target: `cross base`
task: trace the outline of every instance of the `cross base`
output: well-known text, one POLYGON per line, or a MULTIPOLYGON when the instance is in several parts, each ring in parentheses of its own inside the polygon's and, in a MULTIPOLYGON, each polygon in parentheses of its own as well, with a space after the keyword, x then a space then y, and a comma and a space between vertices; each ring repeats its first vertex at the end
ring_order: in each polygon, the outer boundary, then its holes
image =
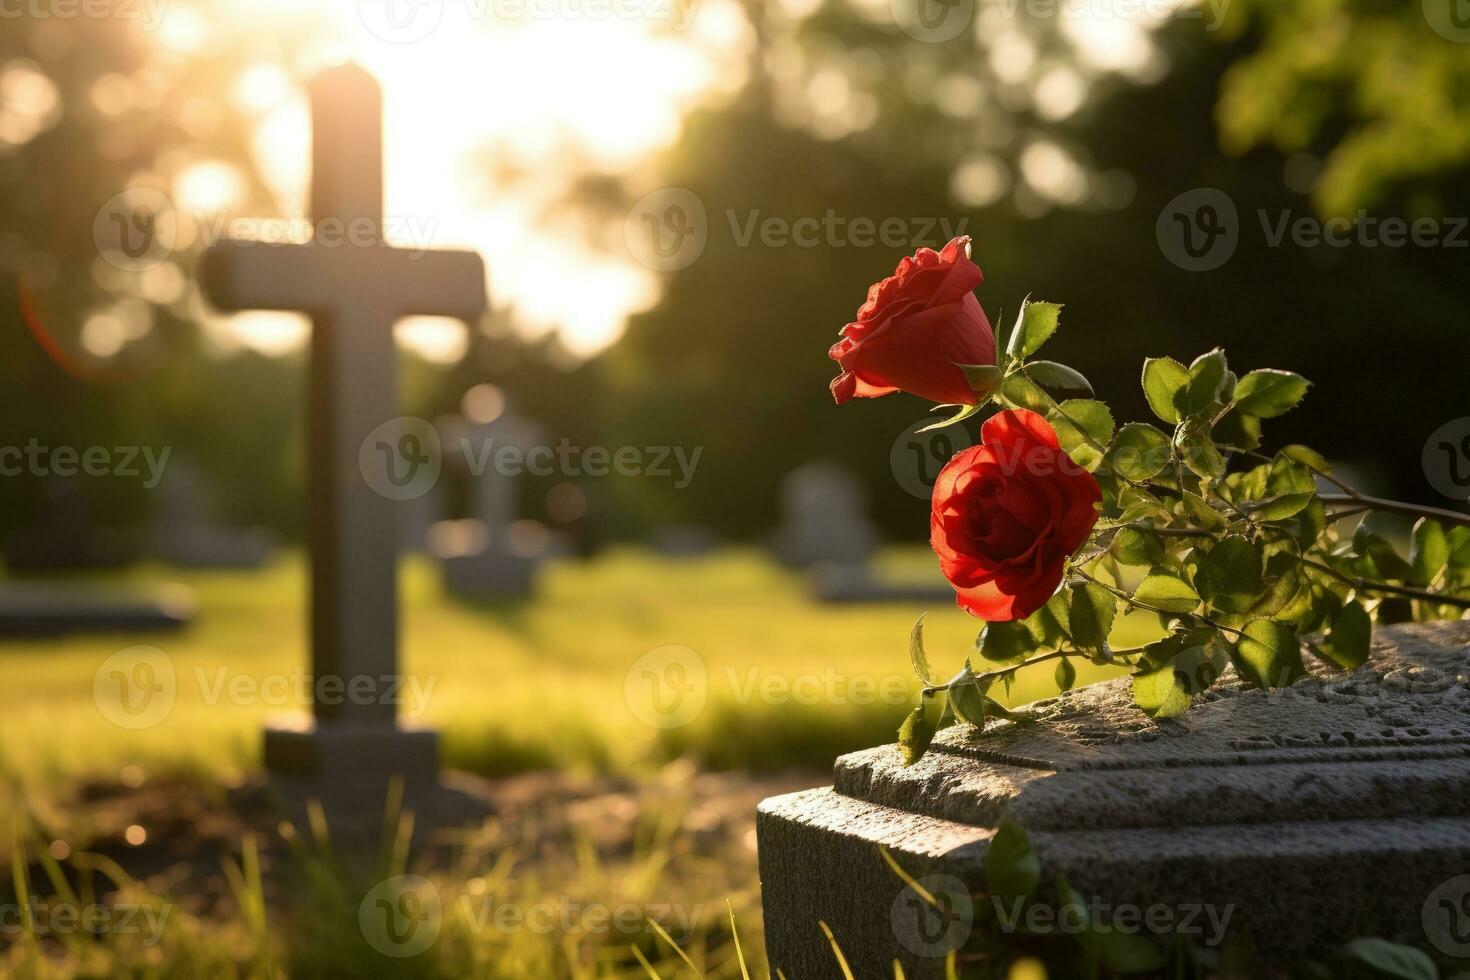
POLYGON ((450 592, 462 598, 488 600, 524 598, 531 593, 540 564, 536 559, 512 554, 494 553, 444 557, 441 562, 445 583, 450 592))
POLYGON ((264 760, 286 816, 304 833, 310 801, 320 801, 332 840, 370 844, 384 839, 383 820, 390 786, 395 777, 403 782, 402 810, 414 813, 413 840, 418 843, 430 831, 477 825, 489 811, 484 801, 439 781, 437 732, 427 729, 408 729, 382 724, 316 722, 308 719, 268 725, 264 731, 264 760))

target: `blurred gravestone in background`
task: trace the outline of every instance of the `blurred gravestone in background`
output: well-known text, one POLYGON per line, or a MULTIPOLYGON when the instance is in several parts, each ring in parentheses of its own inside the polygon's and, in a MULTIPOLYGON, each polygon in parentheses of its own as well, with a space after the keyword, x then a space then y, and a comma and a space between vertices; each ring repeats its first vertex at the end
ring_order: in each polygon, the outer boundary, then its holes
POLYGON ((6 577, 0 584, 0 635, 18 637, 60 636, 76 633, 120 633, 177 630, 192 621, 195 610, 192 592, 180 586, 128 588, 73 581, 73 574, 115 571, 136 561, 141 552, 139 529, 94 524, 91 504, 83 492, 82 477, 51 477, 39 481, 44 497, 40 513, 6 537, 3 548, 6 577), (24 581, 31 576, 45 576, 37 581, 24 581))
POLYGON ((171 461, 156 492, 158 498, 150 535, 152 555, 167 563, 183 567, 202 568, 257 568, 268 560, 277 542, 277 535, 267 528, 221 526, 216 522, 215 499, 205 474, 188 458, 176 458, 171 461))
POLYGON ((432 549, 439 559, 448 590, 464 598, 491 600, 526 597, 533 591, 537 572, 551 542, 543 524, 519 516, 519 485, 533 464, 527 455, 540 447, 552 461, 541 426, 516 414, 503 400, 479 416, 484 420, 456 419, 450 427, 449 456, 461 466, 468 485, 469 517, 437 524, 432 533, 432 549))
POLYGON ((93 517, 94 505, 83 492, 82 477, 51 477, 40 480, 41 504, 31 520, 5 537, 2 550, 6 567, 11 573, 57 572, 118 568, 134 562, 141 554, 140 537, 135 529, 97 524, 93 517))
POLYGON ((781 523, 776 530, 773 542, 775 554, 784 564, 804 568, 823 563, 864 565, 872 558, 877 542, 877 533, 870 518, 866 492, 854 473, 844 465, 827 460, 812 460, 788 474, 781 484, 781 523))

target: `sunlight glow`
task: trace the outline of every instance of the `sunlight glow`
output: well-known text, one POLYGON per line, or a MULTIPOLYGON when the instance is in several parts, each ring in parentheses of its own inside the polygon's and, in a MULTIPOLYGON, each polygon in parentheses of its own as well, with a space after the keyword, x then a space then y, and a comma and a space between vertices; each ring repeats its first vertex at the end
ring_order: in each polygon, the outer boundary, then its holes
MULTIPOLYGON (((469 247, 486 256, 492 305, 508 312, 522 334, 533 337, 555 332, 564 350, 578 358, 594 354, 621 336, 626 316, 658 301, 661 280, 622 250, 598 250, 596 243, 622 240, 605 232, 621 227, 622 213, 589 224, 569 195, 584 176, 632 174, 677 141, 684 116, 699 100, 743 85, 745 50, 754 38, 734 0, 647 0, 639 17, 618 16, 616 4, 579 9, 577 0, 445 2, 437 29, 410 44, 382 39, 355 3, 290 0, 215 0, 214 31, 281 29, 292 22, 314 40, 315 64, 346 56, 362 62, 383 84, 385 108, 385 229, 391 241, 414 247, 469 247)), ((244 71, 231 97, 257 120, 251 140, 252 158, 284 216, 308 214, 309 119, 300 77, 283 90, 282 76, 267 64, 244 71)), ((403 343, 438 363, 467 347, 467 338, 450 324, 421 321, 397 334, 403 343)), ((231 331, 268 329, 265 346, 277 347, 284 335, 269 321, 232 319, 231 331)), ((168 44, 204 43, 184 15, 168 44)))

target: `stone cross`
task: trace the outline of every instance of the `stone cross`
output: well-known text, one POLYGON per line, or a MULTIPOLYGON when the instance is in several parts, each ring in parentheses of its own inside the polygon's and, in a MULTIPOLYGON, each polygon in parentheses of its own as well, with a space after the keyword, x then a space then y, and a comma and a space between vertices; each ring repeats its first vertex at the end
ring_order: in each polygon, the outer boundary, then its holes
POLYGON ((459 446, 470 481, 469 499, 472 518, 467 522, 474 530, 472 546, 441 556, 447 587, 456 594, 475 599, 523 598, 532 592, 541 555, 520 553, 512 541, 512 528, 518 517, 517 486, 527 465, 527 454, 545 442, 539 426, 506 408, 489 422, 467 426, 459 446))
POLYGON ((350 64, 323 71, 310 85, 313 128, 311 211, 316 234, 308 244, 269 244, 226 239, 205 255, 202 279, 215 305, 227 311, 258 309, 307 312, 312 320, 309 384, 309 540, 311 556, 311 666, 314 683, 313 724, 305 728, 266 730, 266 765, 274 771, 302 775, 324 802, 335 793, 368 803, 389 776, 431 777, 437 764, 437 744, 431 732, 407 732, 396 725, 396 700, 390 697, 323 696, 325 680, 337 691, 355 682, 378 690, 398 675, 396 577, 398 542, 392 499, 374 489, 359 462, 361 446, 396 417, 394 322, 408 315, 445 315, 471 320, 483 313, 487 303, 483 260, 471 251, 407 251, 383 242, 382 112, 379 86, 362 67, 350 64))

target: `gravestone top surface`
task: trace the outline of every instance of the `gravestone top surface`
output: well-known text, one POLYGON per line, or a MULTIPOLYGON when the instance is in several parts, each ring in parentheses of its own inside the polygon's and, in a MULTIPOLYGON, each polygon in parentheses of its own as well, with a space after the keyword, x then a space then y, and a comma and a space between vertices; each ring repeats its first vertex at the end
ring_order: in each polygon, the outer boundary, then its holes
MULTIPOLYGON (((790 976, 840 980, 818 919, 833 930, 856 976, 887 976, 896 957, 910 978, 944 977, 944 954, 965 942, 971 933, 907 915, 904 885, 882 854, 947 895, 982 895, 995 828, 1008 819, 1022 827, 1043 871, 1038 904, 1054 907, 1059 898, 1043 884, 1062 875, 1083 899, 1109 909, 1213 910, 1249 948, 1250 976, 1282 976, 1298 956, 1326 957, 1350 938, 1372 936, 1469 956, 1457 904, 1470 887, 1470 621, 1388 626, 1376 631, 1370 660, 1352 673, 1321 669, 1284 691, 1248 689, 1229 673, 1180 717, 1153 722, 1132 705, 1128 678, 1093 685, 1038 704, 1034 722, 1003 722, 982 734, 967 726, 944 730, 921 761, 906 769, 894 745, 842 756, 832 786, 764 800, 757 814, 761 880, 771 966, 790 976)), ((1173 919, 1184 938, 1214 946, 1224 933, 1184 935, 1183 919, 1173 919)), ((1162 926, 1145 937, 1166 946, 1176 938, 1162 926)))
MULTIPOLYGON (((1134 706, 1127 677, 1081 688, 1035 705, 1036 720, 998 723, 982 732, 964 724, 941 731, 920 763, 905 769, 895 745, 845 755, 836 762, 834 782, 838 792, 861 800, 969 824, 993 826, 1002 815, 1026 816, 1025 826, 1078 825, 1105 811, 1098 824, 1138 821, 1145 825, 1260 821, 1320 816, 1340 804, 1361 816, 1398 814, 1406 803, 1386 790, 1418 773, 1430 784, 1470 763, 1470 620, 1388 627, 1377 630, 1369 661, 1353 672, 1322 670, 1290 687, 1273 691, 1248 688, 1230 670, 1181 716, 1153 722, 1134 706)), ((1470 809, 1470 786, 1445 787, 1444 809, 1470 809)), ((1410 801, 1433 809, 1433 792, 1410 801)))

